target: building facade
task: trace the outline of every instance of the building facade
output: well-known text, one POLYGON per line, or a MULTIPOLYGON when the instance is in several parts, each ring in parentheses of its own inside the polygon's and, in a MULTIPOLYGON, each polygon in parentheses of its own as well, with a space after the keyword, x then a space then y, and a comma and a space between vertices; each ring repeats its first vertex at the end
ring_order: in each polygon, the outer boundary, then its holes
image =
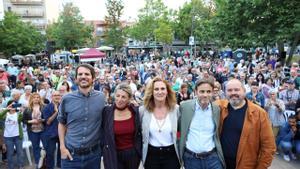
MULTIPOLYGON (((105 32, 108 26, 106 22, 103 20, 84 20, 84 23, 87 25, 92 25, 93 27, 94 32, 93 33, 93 37, 95 40, 95 42, 94 47, 98 47, 104 45, 105 43, 104 38, 105 40, 105 32)), ((121 27, 123 27, 123 28, 134 24, 133 22, 123 21, 121 21, 121 27)))
POLYGON ((15 13, 25 22, 30 22, 43 34, 45 34, 45 31, 47 23, 46 11, 45 0, 4 0, 4 11, 11 11, 15 13))

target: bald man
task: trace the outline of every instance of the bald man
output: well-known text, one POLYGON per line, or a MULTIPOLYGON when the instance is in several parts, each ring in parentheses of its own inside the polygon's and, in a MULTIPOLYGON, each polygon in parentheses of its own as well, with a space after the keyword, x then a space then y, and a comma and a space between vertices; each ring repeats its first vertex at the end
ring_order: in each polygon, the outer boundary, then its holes
POLYGON ((220 139, 227 169, 267 169, 271 164, 274 154, 276 150, 274 137, 272 131, 271 124, 265 111, 265 110, 245 98, 246 91, 244 86, 238 79, 230 79, 226 85, 226 96, 227 100, 220 100, 217 102, 220 106, 221 110, 220 125, 220 139))

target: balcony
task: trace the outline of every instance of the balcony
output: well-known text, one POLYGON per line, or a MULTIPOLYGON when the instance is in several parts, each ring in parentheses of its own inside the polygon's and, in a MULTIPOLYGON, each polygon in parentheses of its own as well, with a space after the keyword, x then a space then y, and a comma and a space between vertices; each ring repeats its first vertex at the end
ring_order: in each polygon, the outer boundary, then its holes
POLYGON ((23 18, 43 18, 45 16, 43 11, 32 11, 26 10, 24 11, 15 11, 15 13, 19 16, 23 18))
POLYGON ((44 4, 44 0, 10 0, 10 2, 14 5, 43 5, 44 4))

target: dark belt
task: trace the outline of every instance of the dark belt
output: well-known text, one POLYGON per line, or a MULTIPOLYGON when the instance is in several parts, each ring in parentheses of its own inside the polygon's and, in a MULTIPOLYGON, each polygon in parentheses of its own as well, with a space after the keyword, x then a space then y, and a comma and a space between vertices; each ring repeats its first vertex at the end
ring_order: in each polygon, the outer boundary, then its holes
POLYGON ((209 156, 215 152, 216 152, 216 150, 214 147, 211 151, 199 153, 196 153, 186 148, 185 147, 185 151, 186 153, 191 155, 195 157, 196 158, 204 158, 209 156))
POLYGON ((150 144, 149 143, 148 148, 149 150, 156 151, 164 152, 165 151, 173 151, 174 150, 175 152, 175 148, 174 145, 167 146, 163 146, 159 147, 153 146, 150 144))
POLYGON ((82 148, 68 148, 68 150, 69 150, 71 154, 81 155, 85 155, 98 151, 100 151, 100 145, 98 144, 95 145, 90 147, 82 148))

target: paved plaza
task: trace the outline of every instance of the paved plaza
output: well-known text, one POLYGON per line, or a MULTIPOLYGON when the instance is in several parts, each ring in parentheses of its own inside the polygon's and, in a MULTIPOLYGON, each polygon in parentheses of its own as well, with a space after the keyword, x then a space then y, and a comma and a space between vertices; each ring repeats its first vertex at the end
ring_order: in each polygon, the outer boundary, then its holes
MULTIPOLYGON (((299 169, 300 167, 300 160, 296 160, 289 162, 284 161, 279 155, 276 155, 275 159, 273 160, 272 165, 269 169, 299 169)), ((4 166, 2 162, 0 165, 0 169, 4 169, 6 168, 5 165, 4 166)), ((30 166, 26 166, 25 169, 34 169, 34 167, 30 166)), ((103 165, 102 164, 102 169, 104 169, 103 165)), ((142 165, 140 168, 141 169, 143 169, 142 165)))

